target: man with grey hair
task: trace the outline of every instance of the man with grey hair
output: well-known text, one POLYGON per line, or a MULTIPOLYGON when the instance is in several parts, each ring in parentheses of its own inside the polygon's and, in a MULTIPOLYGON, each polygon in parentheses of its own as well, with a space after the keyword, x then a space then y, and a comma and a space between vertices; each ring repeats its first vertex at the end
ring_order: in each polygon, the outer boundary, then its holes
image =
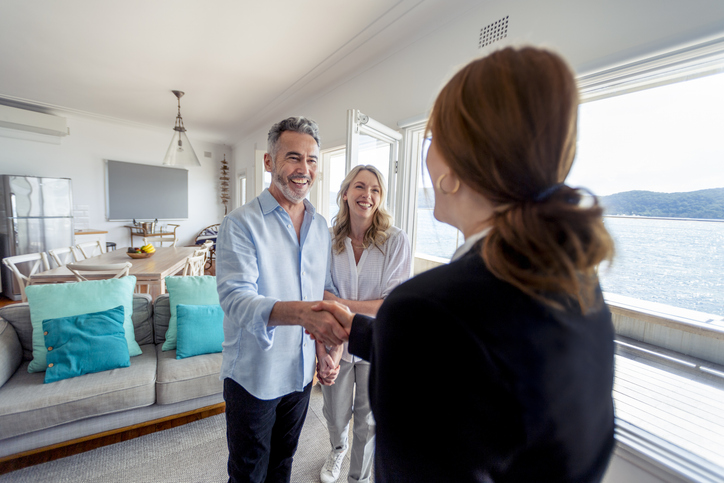
POLYGON ((316 122, 300 117, 291 117, 272 126, 268 136, 268 152, 264 157, 265 169, 273 174, 271 186, 252 201, 232 211, 222 222, 217 242, 217 285, 224 318, 223 360, 221 369, 226 407, 229 482, 289 482, 293 458, 307 411, 315 367, 315 340, 330 345, 339 345, 348 336, 329 313, 311 311, 314 301, 322 300, 325 288, 336 293, 330 274, 331 241, 326 221, 305 198, 315 180, 319 153, 319 137, 316 122))

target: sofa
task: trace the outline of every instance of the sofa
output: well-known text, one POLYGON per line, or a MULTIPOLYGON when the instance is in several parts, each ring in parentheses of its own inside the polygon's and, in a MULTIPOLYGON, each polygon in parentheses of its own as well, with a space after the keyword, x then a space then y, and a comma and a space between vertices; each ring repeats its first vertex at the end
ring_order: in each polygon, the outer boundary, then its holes
POLYGON ((28 366, 32 358, 32 330, 29 303, 7 305, 0 309, 0 461, 54 445, 59 445, 106 432, 143 424, 151 421, 213 406, 223 402, 222 383, 219 379, 222 353, 212 353, 177 359, 175 350, 162 351, 171 316, 169 294, 160 295, 153 303, 149 294, 133 294, 133 331, 142 353, 129 359, 131 366, 82 375, 44 385, 44 372, 28 373, 28 366))

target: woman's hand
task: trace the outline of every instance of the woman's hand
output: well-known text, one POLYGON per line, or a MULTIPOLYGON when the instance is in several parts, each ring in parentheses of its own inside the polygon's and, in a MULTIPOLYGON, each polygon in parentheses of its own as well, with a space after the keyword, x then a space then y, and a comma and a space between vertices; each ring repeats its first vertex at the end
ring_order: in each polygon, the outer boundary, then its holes
POLYGON ((350 332, 353 319, 355 314, 352 313, 348 307, 337 302, 329 301, 325 300, 316 304, 311 307, 313 311, 326 311, 335 317, 335 318, 348 334, 350 332))
POLYGON ((317 376, 321 384, 327 386, 333 385, 340 370, 340 366, 336 364, 331 355, 328 354, 321 358, 318 358, 317 369, 317 376))
POLYGON ((328 291, 324 290, 323 300, 328 301, 339 301, 340 299, 332 293, 328 291))

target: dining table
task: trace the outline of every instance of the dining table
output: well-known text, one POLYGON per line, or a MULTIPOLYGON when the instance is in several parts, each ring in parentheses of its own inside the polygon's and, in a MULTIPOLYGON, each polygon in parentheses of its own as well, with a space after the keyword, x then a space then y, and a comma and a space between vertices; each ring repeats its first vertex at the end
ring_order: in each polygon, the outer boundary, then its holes
MULTIPOLYGON (((137 280, 137 288, 148 286, 148 292, 154 301, 160 294, 165 293, 165 277, 176 274, 183 269, 187 258, 192 255, 199 247, 157 247, 153 255, 147 258, 131 258, 127 253, 127 247, 109 251, 78 262, 78 264, 99 265, 116 264, 128 262, 132 264, 128 274, 135 276, 137 280)), ((62 266, 34 274, 30 276, 30 284, 42 284, 72 282, 78 281, 75 276, 66 266, 62 266)), ((90 280, 96 280, 106 279, 112 276, 113 272, 101 272, 84 272, 84 277, 90 280)))

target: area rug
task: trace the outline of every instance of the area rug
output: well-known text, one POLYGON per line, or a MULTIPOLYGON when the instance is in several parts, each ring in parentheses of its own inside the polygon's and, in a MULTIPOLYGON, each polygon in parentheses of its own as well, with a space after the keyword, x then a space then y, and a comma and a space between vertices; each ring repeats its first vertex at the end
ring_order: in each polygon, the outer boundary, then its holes
MULTIPOLYGON (((57 483, 140 482, 148 483, 183 482, 195 483, 210 482, 224 482, 228 480, 226 467, 228 454, 225 432, 225 418, 222 414, 170 429, 65 458, 26 468, 0 476, 0 483, 34 483, 45 481, 57 483)), ((292 473, 292 483, 319 483, 319 472, 331 447, 322 410, 322 391, 318 386, 313 388, 308 415, 301 435, 292 473)), ((349 463, 349 452, 345 459, 339 481, 346 482, 349 463)))

